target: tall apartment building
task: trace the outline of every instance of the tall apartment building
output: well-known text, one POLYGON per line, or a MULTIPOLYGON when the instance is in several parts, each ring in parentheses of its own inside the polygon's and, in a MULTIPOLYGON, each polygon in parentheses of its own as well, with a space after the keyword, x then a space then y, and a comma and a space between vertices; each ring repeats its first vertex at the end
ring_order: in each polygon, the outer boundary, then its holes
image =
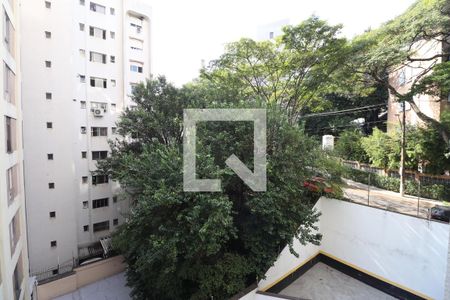
POLYGON ((28 280, 28 264, 24 194, 23 179, 22 117, 20 87, 21 78, 20 73, 19 32, 19 5, 18 0, 2 0, 1 24, 3 35, 3 39, 1 48, 2 78, 0 83, 2 91, 2 102, 0 106, 0 113, 2 125, 0 127, 0 237, 0 299, 30 299, 28 280))
MULTIPOLYGON (((413 82, 422 71, 434 64, 440 63, 444 60, 440 57, 428 61, 417 61, 397 69, 389 74, 389 81, 394 88, 399 92, 403 94, 409 91, 413 82)), ((441 99, 437 97, 428 95, 415 95, 414 101, 422 112, 428 116, 440 121, 441 111, 450 108, 450 96, 446 96, 441 99)), ((415 57, 428 58, 448 52, 448 50, 444 50, 447 44, 433 39, 432 41, 419 41, 414 44, 413 48, 416 52, 415 57)), ((403 104, 396 101, 394 96, 390 93, 388 103, 388 130, 392 130, 399 125, 399 118, 403 110, 403 104)), ((406 123, 412 125, 420 125, 424 123, 411 108, 408 102, 405 106, 406 118, 406 123)))
POLYGON ((134 85, 150 77, 150 7, 142 0, 22 0, 21 10, 22 20, 21 30, 22 38, 22 86, 24 129, 25 190, 27 197, 27 213, 30 267, 31 274, 38 274, 45 270, 58 274, 58 266, 70 265, 76 259, 89 257, 100 246, 99 240, 110 235, 113 230, 124 221, 124 215, 129 205, 121 198, 118 184, 112 181, 106 176, 93 176, 97 161, 107 157, 109 149, 108 140, 115 138, 117 120, 124 108, 134 106, 129 96, 134 85))

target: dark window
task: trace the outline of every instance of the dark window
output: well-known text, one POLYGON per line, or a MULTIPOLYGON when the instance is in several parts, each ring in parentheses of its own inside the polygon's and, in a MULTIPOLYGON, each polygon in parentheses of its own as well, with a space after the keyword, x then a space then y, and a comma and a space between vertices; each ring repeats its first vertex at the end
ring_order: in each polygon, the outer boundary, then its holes
POLYGON ((47 31, 45 31, 45 37, 48 39, 52 38, 51 37, 51 32, 47 31))
POLYGON ((56 247, 57 246, 57 242, 58 241, 54 240, 50 242, 50 246, 52 247, 56 247))
POLYGON ((91 127, 91 136, 107 136, 107 127, 91 127))
POLYGON ((45 1, 45 7, 49 9, 51 8, 51 2, 49 1, 45 1))
POLYGON ((55 187, 55 183, 48 183, 49 190, 50 189, 54 189, 55 187))
POLYGON ((87 132, 86 127, 82 126, 83 127, 80 127, 81 134, 86 134, 86 130, 87 132))
POLYGON ((86 151, 82 151, 81 153, 81 157, 84 159, 87 158, 87 152, 86 151))
POLYGON ((100 231, 109 230, 110 226, 110 224, 109 220, 107 221, 95 223, 93 225, 93 231, 96 232, 100 231))
POLYGON ((88 202, 89 201, 83 201, 82 204, 83 204, 83 208, 85 209, 89 207, 88 202))
POLYGON ((113 219, 113 225, 116 226, 118 225, 118 219, 113 219))
POLYGON ((100 198, 102 199, 97 199, 92 201, 92 206, 94 209, 102 207, 108 207, 109 205, 109 198, 100 198))
POLYGON ((106 159, 108 154, 108 152, 106 151, 92 151, 92 160, 97 160, 106 159))
POLYGON ((107 183, 109 182, 109 178, 108 175, 94 175, 96 176, 92 176, 92 184, 94 185, 107 183))
POLYGON ((6 116, 5 118, 6 142, 6 151, 7 153, 11 153, 15 151, 16 149, 16 139, 15 135, 16 129, 16 120, 12 118, 6 116))
POLYGON ((82 179, 82 183, 87 183, 88 181, 88 176, 83 176, 82 179))
POLYGON ((53 122, 47 122, 46 125, 48 129, 52 129, 53 128, 52 123, 53 122))
POLYGON ((57 212, 53 211, 49 213, 50 218, 55 218, 56 217, 56 213, 57 212))
POLYGON ((83 228, 84 233, 85 232, 89 231, 89 225, 84 225, 83 228))
POLYGON ((47 68, 51 68, 51 64, 52 66, 51 61, 45 61, 45 65, 47 68))
POLYGON ((49 160, 53 160, 53 155, 54 154, 51 153, 47 154, 48 161, 49 160))
POLYGON ((113 203, 117 203, 118 197, 117 196, 113 196, 113 203))
POLYGON ((51 100, 52 98, 52 93, 47 92, 46 94, 46 98, 47 100, 51 100))

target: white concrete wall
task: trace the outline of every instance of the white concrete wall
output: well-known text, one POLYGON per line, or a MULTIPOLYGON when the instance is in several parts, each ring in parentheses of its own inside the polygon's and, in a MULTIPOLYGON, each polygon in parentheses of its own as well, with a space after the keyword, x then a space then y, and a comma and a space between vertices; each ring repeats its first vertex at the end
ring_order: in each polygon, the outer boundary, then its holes
POLYGON ((307 245, 303 246, 296 242, 295 249, 300 255, 299 259, 294 256, 285 248, 274 265, 266 274, 266 278, 258 283, 259 290, 266 290, 285 276, 297 268, 316 254, 321 252, 353 266, 371 275, 388 281, 393 284, 434 299, 444 299, 445 282, 449 249, 450 225, 426 220, 343 201, 325 198, 321 198, 315 206, 322 214, 318 223, 319 231, 324 235, 320 246, 307 245))

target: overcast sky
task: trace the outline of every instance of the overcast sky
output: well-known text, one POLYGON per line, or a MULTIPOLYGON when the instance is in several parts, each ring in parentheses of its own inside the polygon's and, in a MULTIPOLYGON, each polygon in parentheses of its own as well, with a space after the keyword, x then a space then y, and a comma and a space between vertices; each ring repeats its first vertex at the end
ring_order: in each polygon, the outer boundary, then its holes
POLYGON ((275 0, 228 0, 224 1, 212 0, 147 0, 152 7, 152 31, 153 35, 152 74, 165 74, 168 79, 179 86, 197 77, 203 59, 207 62, 218 57, 223 51, 224 44, 245 37, 256 38, 257 27, 284 19, 289 19, 292 24, 296 24, 314 14, 334 24, 342 23, 344 27, 343 32, 347 37, 351 37, 362 32, 369 27, 374 28, 400 14, 412 4, 415 0, 275 0))

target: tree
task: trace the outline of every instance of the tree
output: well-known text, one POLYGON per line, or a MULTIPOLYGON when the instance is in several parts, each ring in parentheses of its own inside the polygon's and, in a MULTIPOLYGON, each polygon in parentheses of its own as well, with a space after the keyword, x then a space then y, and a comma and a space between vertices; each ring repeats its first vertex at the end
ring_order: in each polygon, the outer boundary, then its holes
POLYGON ((345 131, 340 134, 337 141, 335 145, 335 153, 340 157, 347 160, 352 160, 362 162, 368 161, 367 155, 362 145, 362 141, 361 141, 363 137, 362 133, 358 130, 354 129, 350 129, 345 131))
POLYGON ((232 85, 241 92, 244 98, 256 98, 268 103, 274 103, 285 110, 291 123, 296 123, 299 117, 306 107, 319 110, 322 102, 321 93, 328 91, 329 86, 328 82, 347 56, 346 39, 339 37, 341 25, 333 26, 329 25, 324 21, 314 16, 295 26, 288 26, 283 29, 283 36, 275 42, 267 41, 257 42, 250 39, 244 39, 227 45, 225 53, 218 59, 212 62, 210 66, 202 71, 202 77, 212 82, 219 88, 232 85))
POLYGON ((400 141, 398 136, 394 133, 385 133, 377 129, 374 129, 373 134, 367 137, 363 137, 361 140, 362 145, 370 160, 374 166, 381 167, 385 169, 395 169, 399 167, 400 155, 400 141))
POLYGON ((449 3, 445 0, 417 0, 404 14, 385 24, 378 29, 369 31, 353 40, 351 45, 353 54, 351 60, 346 61, 345 66, 359 75, 361 80, 369 81, 373 80, 386 86, 392 96, 399 102, 408 102, 417 116, 427 124, 436 128, 445 142, 450 147, 449 141, 450 131, 438 120, 432 118, 422 111, 414 101, 415 97, 421 94, 437 96, 436 101, 441 101, 443 95, 447 98, 450 79, 450 63, 446 61, 450 54, 450 16, 449 3), (389 80, 389 75, 400 71, 406 67, 410 68, 414 71, 409 88, 405 90, 402 84, 397 84, 389 80), (426 45, 442 51, 422 53, 426 45))
MULTIPOLYGON (((316 150, 317 145, 301 133, 298 127, 288 124, 286 116, 270 106, 251 99, 243 101, 225 97, 207 83, 194 83, 180 89, 173 87, 162 77, 138 86, 132 95, 137 107, 125 111, 118 124, 119 132, 125 137, 111 142, 112 153, 108 159, 99 163, 99 172, 106 173, 119 183, 133 201, 131 212, 113 239, 115 247, 123 254, 128 265, 127 277, 134 299, 225 299, 262 277, 286 244, 292 246, 293 238, 297 238, 303 243, 319 243, 321 236, 313 231, 319 214, 312 209, 311 201, 303 187, 303 181, 311 176, 310 169, 320 169, 322 156, 316 150), (246 122, 210 122, 199 124, 197 140, 197 178, 222 178, 223 193, 183 192, 182 150, 182 123, 183 109, 190 107, 268 107, 267 192, 261 193, 253 192, 229 169, 224 167, 224 158, 235 152, 242 161, 251 166, 253 149, 252 138, 252 126, 246 122)), ((232 94, 231 88, 226 91, 227 96, 232 94)))

